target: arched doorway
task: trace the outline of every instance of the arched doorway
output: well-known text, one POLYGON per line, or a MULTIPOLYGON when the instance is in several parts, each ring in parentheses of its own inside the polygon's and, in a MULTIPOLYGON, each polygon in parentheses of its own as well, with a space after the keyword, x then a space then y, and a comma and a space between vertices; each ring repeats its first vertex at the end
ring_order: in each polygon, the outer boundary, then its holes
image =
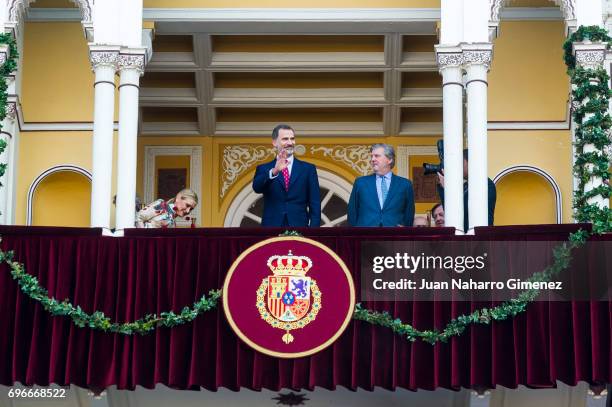
MULTIPOLYGON (((325 170, 317 169, 321 193, 321 226, 326 227, 343 226, 347 225, 347 207, 352 185, 344 179, 332 173, 325 170)), ((261 218, 263 211, 263 196, 254 192, 250 183, 238 194, 230 206, 226 215, 224 227, 254 227, 261 225, 261 218)))
POLYGON ((26 223, 27 225, 44 226, 60 226, 89 227, 90 223, 91 181, 91 174, 82 168, 74 166, 57 166, 49 169, 38 176, 31 185, 28 193, 26 223))
POLYGON ((495 214, 495 225, 538 224, 553 224, 562 222, 561 201, 560 189, 554 179, 547 173, 535 167, 527 166, 517 166, 506 169, 496 176, 494 181, 497 189, 497 200, 495 214))

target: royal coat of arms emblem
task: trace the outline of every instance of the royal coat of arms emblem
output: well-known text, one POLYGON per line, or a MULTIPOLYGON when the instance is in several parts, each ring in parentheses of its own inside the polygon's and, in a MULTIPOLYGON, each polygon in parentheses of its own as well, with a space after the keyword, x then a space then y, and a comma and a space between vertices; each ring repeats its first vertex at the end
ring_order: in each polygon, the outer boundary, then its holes
POLYGON ((355 305, 355 294, 353 281, 350 271, 339 257, 328 247, 317 241, 300 236, 279 236, 260 241, 243 250, 230 267, 225 278, 223 288, 223 308, 229 326, 241 340, 255 350, 274 357, 289 358, 304 357, 318 352, 334 343, 345 330, 352 318, 355 305))
POLYGON ((269 257, 267 264, 273 274, 265 277, 257 290, 257 296, 256 305, 262 318, 273 327, 285 331, 281 338, 285 344, 290 344, 295 339, 290 331, 302 328, 314 320, 321 308, 321 299, 322 295, 315 280, 306 275, 312 266, 312 260, 304 256, 294 256, 290 250, 286 256, 277 255, 269 257))

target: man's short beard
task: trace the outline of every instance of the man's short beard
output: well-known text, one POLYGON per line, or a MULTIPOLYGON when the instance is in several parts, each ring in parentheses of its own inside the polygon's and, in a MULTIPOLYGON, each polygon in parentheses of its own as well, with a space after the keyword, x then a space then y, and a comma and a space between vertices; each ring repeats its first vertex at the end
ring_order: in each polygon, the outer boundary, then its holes
POLYGON ((288 156, 290 156, 294 154, 294 147, 288 147, 290 148, 285 148, 281 149, 284 150, 288 156))

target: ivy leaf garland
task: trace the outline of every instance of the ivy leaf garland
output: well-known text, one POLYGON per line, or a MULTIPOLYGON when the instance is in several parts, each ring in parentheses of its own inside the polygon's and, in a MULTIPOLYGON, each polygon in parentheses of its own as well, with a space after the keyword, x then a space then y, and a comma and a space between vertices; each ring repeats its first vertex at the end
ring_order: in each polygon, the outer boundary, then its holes
POLYGON ((102 311, 96 311, 90 314, 86 312, 79 306, 75 306, 67 300, 60 301, 50 296, 47 290, 41 286, 37 278, 26 272, 24 265, 13 260, 13 252, 0 251, 0 261, 8 264, 12 276, 17 282, 22 293, 41 304, 44 309, 52 315, 69 317, 73 324, 81 328, 85 327, 106 332, 127 335, 137 334, 144 335, 150 333, 160 327, 171 327, 188 323, 192 321, 201 314, 216 307, 218 301, 221 296, 221 290, 210 290, 208 296, 204 295, 190 307, 184 307, 179 314, 172 311, 155 314, 148 314, 136 321, 123 323, 112 322, 102 311))
POLYGON ((601 208, 597 205, 588 201, 598 196, 608 200, 612 192, 612 188, 605 183, 589 191, 585 190, 588 182, 593 178, 600 178, 607 182, 610 178, 610 160, 608 155, 611 147, 610 132, 612 125, 612 119, 608 111, 609 101, 611 94, 608 83, 610 78, 603 67, 593 69, 576 66, 576 60, 572 52, 572 43, 585 41, 610 43, 612 39, 606 29, 596 26, 582 26, 564 42, 565 59, 572 86, 572 99, 574 107, 572 117, 576 125, 575 134, 575 163, 573 169, 574 174, 578 180, 578 185, 574 193, 573 206, 575 214, 575 219, 579 222, 590 222, 593 226, 593 232, 598 234, 612 231, 612 211, 608 208, 601 208))
MULTIPOLYGON (((0 131, 2 128, 2 123, 5 118, 7 113, 6 111, 8 104, 8 85, 6 80, 17 67, 18 52, 16 42, 10 34, 0 34, 0 44, 4 44, 8 45, 8 55, 6 60, 0 69, 1 80, 0 81, 0 131)), ((0 178, 4 175, 7 167, 7 163, 0 163, 0 178)), ((6 140, 0 140, 0 155, 6 149, 7 145, 6 140)))

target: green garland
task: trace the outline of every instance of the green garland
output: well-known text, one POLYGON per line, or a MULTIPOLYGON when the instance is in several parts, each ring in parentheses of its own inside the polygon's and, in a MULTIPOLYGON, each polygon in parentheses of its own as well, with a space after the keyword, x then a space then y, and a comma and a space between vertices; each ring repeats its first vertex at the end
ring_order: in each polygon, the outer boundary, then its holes
POLYGON ((598 195, 608 200, 612 192, 612 188, 608 185, 604 184, 587 192, 584 187, 594 176, 608 181, 610 177, 609 168, 611 163, 605 151, 611 148, 610 131, 612 124, 612 119, 608 111, 609 98, 611 94, 608 83, 610 78, 604 68, 588 69, 576 66, 576 60, 573 54, 573 43, 585 41, 610 43, 612 39, 606 29, 595 26, 582 26, 564 42, 565 59, 572 86, 572 100, 575 107, 572 117, 576 125, 575 132, 575 161, 573 172, 578 180, 578 184, 574 194, 573 205, 576 221, 583 223, 593 223, 593 232, 598 234, 612 231, 612 210, 587 202, 598 195), (584 151, 587 144, 595 147, 596 151, 584 151))
MULTIPOLYGON (((576 123, 576 161, 574 172, 579 179, 579 185, 574 197, 574 206, 577 221, 593 223, 593 233, 603 233, 611 230, 612 218, 610 208, 602 209, 587 202, 589 198, 599 195, 610 197, 610 186, 603 185, 587 193, 583 190, 587 181, 594 176, 609 180, 609 162, 606 156, 599 152, 584 152, 584 145, 591 144, 601 151, 610 148, 609 131, 612 126, 612 120, 607 112, 610 91, 607 84, 608 77, 604 69, 591 70, 578 67, 572 53, 572 42, 585 40, 598 41, 611 41, 606 31, 597 27, 581 27, 564 43, 565 59, 574 89, 572 93, 573 100, 581 104, 572 115, 576 123), (587 114, 593 114, 588 120, 583 121, 587 114)), ((180 313, 168 312, 149 314, 133 322, 120 323, 112 322, 103 312, 97 311, 90 314, 73 305, 67 299, 61 302, 49 296, 47 290, 41 287, 37 279, 25 271, 24 265, 13 260, 13 252, 0 252, 0 262, 8 263, 12 275, 23 293, 41 304, 52 315, 68 316, 76 326, 125 335, 147 334, 160 327, 173 327, 191 322, 200 314, 215 308, 221 295, 221 290, 213 290, 189 307, 185 307, 180 313)), ((492 308, 482 308, 471 313, 454 318, 441 330, 419 330, 386 312, 379 312, 362 308, 358 303, 354 312, 354 319, 389 328, 413 342, 419 339, 431 344, 448 341, 452 337, 460 335, 471 325, 507 320, 525 311, 529 303, 537 297, 539 290, 522 291, 518 297, 492 308)), ((541 272, 535 273, 526 281, 535 282, 550 281, 566 269, 570 263, 572 250, 584 245, 589 236, 586 231, 580 230, 570 235, 570 240, 553 250, 554 263, 541 272)), ((16 51, 11 37, 0 36, 0 43, 10 43, 11 57, 4 67, 4 77, 14 70, 16 51)), ((6 85, 0 84, 0 115, 0 119, 4 119, 6 104, 6 85)), ((296 231, 286 231, 283 236, 298 236, 296 231)))
MULTIPOLYGON (((7 59, 0 69, 0 93, 0 131, 2 128, 2 123, 6 116, 6 109, 8 105, 8 85, 6 81, 10 74, 16 70, 17 66, 18 51, 16 43, 13 37, 9 34, 0 34, 0 44, 4 44, 8 45, 8 54, 7 59)), ((4 174, 7 167, 7 163, 0 163, 0 179, 4 174)), ((0 139, 0 155, 6 149, 7 145, 6 141, 0 139)))
POLYGON ((13 260, 13 253, 0 251, 0 261, 9 264, 11 275, 17 282, 22 293, 41 304, 44 309, 54 316, 65 316, 70 318, 75 325, 82 328, 86 327, 101 331, 126 335, 137 334, 147 334, 160 327, 171 327, 185 324, 192 321, 199 315, 216 307, 218 301, 221 295, 221 290, 211 290, 208 294, 203 296, 190 307, 184 307, 180 313, 168 312, 163 312, 159 314, 148 314, 144 317, 133 322, 120 323, 112 322, 102 311, 96 311, 90 314, 82 310, 80 306, 75 306, 67 300, 61 301, 49 296, 48 291, 40 285, 37 278, 27 273, 23 264, 13 260))

